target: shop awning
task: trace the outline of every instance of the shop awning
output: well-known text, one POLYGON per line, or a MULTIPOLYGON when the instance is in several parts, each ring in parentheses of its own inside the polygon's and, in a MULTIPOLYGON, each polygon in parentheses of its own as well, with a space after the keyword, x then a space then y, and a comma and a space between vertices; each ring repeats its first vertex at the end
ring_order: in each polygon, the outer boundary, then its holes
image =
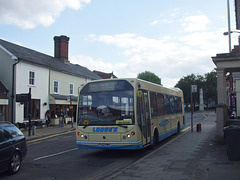
MULTIPOLYGON (((61 104, 69 105, 70 103, 70 96, 64 95, 54 94, 50 94, 49 99, 49 104, 59 104, 63 105, 61 104)), ((77 104, 77 98, 79 97, 75 96, 71 96, 71 103, 73 104, 77 104)))

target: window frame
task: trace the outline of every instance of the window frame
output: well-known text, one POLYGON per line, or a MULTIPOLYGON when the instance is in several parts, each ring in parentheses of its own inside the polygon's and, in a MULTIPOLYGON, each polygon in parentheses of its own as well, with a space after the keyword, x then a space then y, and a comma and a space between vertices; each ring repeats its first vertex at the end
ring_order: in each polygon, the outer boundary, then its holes
POLYGON ((74 95, 74 85, 75 84, 71 83, 69 85, 69 93, 70 95, 74 95), (71 86, 72 84, 72 88, 71 90, 71 86), (72 91, 72 92, 71 93, 71 91, 72 91))
POLYGON ((53 93, 55 94, 59 94, 59 84, 60 84, 58 80, 54 80, 53 83, 53 93), (55 81, 57 84, 57 91, 55 91, 55 81))
POLYGON ((41 105, 41 100, 39 99, 31 99, 31 107, 29 107, 29 102, 24 102, 24 119, 27 120, 29 118, 28 115, 30 112, 31 110, 31 118, 34 119, 40 119, 41 108, 40 103, 41 105))
POLYGON ((36 86, 36 71, 30 70, 29 69, 28 78, 28 84, 31 86, 36 86), (32 76, 33 73, 33 78, 32 76))

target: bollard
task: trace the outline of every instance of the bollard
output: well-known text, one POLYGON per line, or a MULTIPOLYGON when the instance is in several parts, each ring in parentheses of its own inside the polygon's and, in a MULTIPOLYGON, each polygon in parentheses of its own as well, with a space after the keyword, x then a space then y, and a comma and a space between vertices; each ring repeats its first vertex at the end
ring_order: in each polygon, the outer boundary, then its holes
POLYGON ((201 124, 200 123, 196 125, 197 132, 201 132, 201 124))

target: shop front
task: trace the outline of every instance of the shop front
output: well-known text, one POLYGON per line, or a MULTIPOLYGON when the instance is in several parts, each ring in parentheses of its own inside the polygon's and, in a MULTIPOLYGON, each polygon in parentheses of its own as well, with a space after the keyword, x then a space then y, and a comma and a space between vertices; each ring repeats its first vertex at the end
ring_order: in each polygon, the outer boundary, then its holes
POLYGON ((59 123, 59 115, 62 108, 64 115, 65 113, 65 122, 66 124, 70 124, 72 122, 76 122, 76 117, 77 101, 77 97, 75 96, 69 96, 52 94, 51 93, 49 101, 49 105, 51 121, 51 125, 58 125, 59 123))

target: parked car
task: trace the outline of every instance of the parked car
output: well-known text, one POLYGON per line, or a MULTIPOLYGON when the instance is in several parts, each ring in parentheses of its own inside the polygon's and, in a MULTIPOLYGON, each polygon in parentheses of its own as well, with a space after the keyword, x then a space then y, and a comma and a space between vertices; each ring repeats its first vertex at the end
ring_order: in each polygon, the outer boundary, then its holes
POLYGON ((22 161, 25 157, 27 152, 27 147, 26 140, 22 132, 13 124, 9 122, 5 121, 0 121, 0 173, 5 171, 9 171, 10 174, 15 174, 20 170, 22 161))

